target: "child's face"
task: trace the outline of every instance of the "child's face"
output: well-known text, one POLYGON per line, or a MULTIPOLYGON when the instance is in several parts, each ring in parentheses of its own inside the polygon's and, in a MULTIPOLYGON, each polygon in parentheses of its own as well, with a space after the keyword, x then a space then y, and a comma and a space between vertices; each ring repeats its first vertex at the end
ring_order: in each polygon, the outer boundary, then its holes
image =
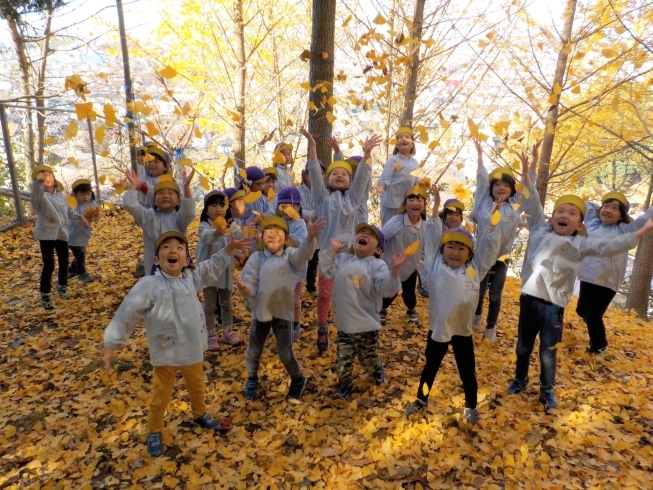
POLYGON ((250 187, 250 191, 252 192, 256 192, 263 191, 264 186, 267 181, 263 181, 265 182, 254 182, 250 187))
POLYGON ((158 210, 165 212, 170 212, 174 211, 180 200, 179 194, 175 190, 165 188, 156 193, 154 197, 154 203, 158 210))
POLYGON ((449 210, 445 217, 445 224, 447 228, 456 228, 460 226, 463 220, 463 216, 462 212, 461 212, 456 209, 456 211, 449 210))
POLYGON ((332 190, 346 190, 350 188, 351 181, 351 177, 346 169, 340 168, 336 168, 328 175, 328 187, 332 190))
POLYGON ((91 198, 92 191, 87 191, 85 192, 79 192, 75 193, 76 201, 77 199, 78 204, 86 204, 91 198))
POLYGON ((269 176, 267 180, 263 186, 263 190, 262 191, 265 196, 267 196, 269 192, 270 188, 271 189, 276 193, 277 178, 273 176, 269 176))
POLYGON ((416 197, 409 197, 406 201, 405 208, 409 218, 419 218, 425 209, 425 202, 422 196, 418 196, 416 197))
POLYGON ((54 186, 55 181, 54 176, 53 174, 47 171, 42 171, 37 174, 37 177, 42 176, 43 176, 43 184, 46 189, 52 189, 54 186))
POLYGON ((355 253, 358 258, 366 258, 376 252, 379 256, 382 252, 379 246, 379 240, 371 229, 367 228, 363 228, 355 237, 353 248, 355 253))
POLYGON ((276 253, 283 248, 286 242, 286 233, 284 229, 280 227, 276 226, 269 226, 263 231, 262 238, 265 248, 272 254, 276 253))
POLYGON ((304 185, 309 189, 311 189, 311 184, 309 172, 307 170, 303 170, 302 173, 302 177, 304 185))
POLYGON ((137 152, 137 161, 138 165, 144 165, 144 159, 143 161, 144 154, 141 152, 137 152))
POLYGON ((570 236, 582 229, 583 221, 581 212, 579 208, 569 203, 565 203, 558 207, 554 212, 550 220, 554 232, 563 236, 570 236))
POLYGON ((226 214, 227 207, 225 202, 219 200, 207 206, 207 214, 210 219, 214 220, 218 217, 224 217, 226 214))
POLYGON ((504 195, 506 200, 511 196, 512 190, 509 184, 506 183, 501 180, 497 180, 497 181, 492 188, 492 195, 495 200, 499 200, 504 195))
POLYGON ((609 201, 602 205, 599 212, 599 217, 602 222, 607 225, 612 225, 617 223, 623 218, 620 210, 619 201, 613 200, 609 201))
POLYGON ((414 145, 413 139, 409 133, 403 133, 399 135, 398 134, 396 146, 399 152, 404 155, 409 155, 414 145))
POLYGON ((149 174, 153 176, 159 176, 163 174, 165 170, 165 166, 163 162, 157 158, 146 163, 146 169, 149 174))
POLYGON ((460 242, 455 241, 451 241, 444 244, 442 252, 443 258, 447 264, 452 268, 456 268, 465 265, 468 261, 471 255, 471 252, 468 246, 460 242))
POLYGON ((182 274, 183 268, 188 266, 190 263, 190 258, 187 253, 186 244, 175 238, 170 238, 163 242, 159 248, 157 255, 154 259, 154 264, 160 267, 163 272, 176 277, 182 274))
POLYGON ((230 207, 231 213, 233 217, 238 218, 242 217, 245 213, 246 209, 246 204, 243 198, 238 198, 230 203, 230 207))
POLYGON ((293 160, 292 154, 292 150, 288 149, 284 149, 281 153, 284 157, 285 159, 285 163, 281 165, 288 165, 292 164, 293 160))

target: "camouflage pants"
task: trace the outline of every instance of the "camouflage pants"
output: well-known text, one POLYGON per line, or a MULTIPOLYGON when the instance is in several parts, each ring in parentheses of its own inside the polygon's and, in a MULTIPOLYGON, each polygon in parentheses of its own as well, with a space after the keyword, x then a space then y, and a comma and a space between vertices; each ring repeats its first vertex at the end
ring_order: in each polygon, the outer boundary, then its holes
POLYGON ((379 330, 372 331, 354 334, 350 334, 338 332, 336 340, 337 345, 336 370, 340 385, 349 387, 353 386, 353 362, 357 356, 365 371, 371 375, 382 370, 383 366, 379 354, 379 330))

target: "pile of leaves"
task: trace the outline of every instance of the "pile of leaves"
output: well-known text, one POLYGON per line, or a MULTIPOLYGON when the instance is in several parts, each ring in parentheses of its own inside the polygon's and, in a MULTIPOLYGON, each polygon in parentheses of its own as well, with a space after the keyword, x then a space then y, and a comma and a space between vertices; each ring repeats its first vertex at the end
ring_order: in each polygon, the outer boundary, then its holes
MULTIPOLYGON (((584 325, 574 312, 574 300, 566 311, 564 341, 559 347, 557 389, 560 408, 546 414, 538 403, 538 360, 531 366, 532 383, 523 395, 509 397, 505 390, 514 370, 519 283, 509 277, 504 294, 497 344, 492 345, 474 333, 481 422, 473 427, 462 418, 463 394, 452 354, 446 356, 424 412, 407 421, 403 407, 416 396, 427 334, 428 302, 419 299, 420 325, 408 324, 400 298, 389 310, 388 326, 383 329, 381 353, 389 383, 377 388, 358 366, 353 401, 335 400, 334 345, 322 356, 315 346, 314 299, 304 296, 304 334, 294 347, 310 383, 301 403, 285 401, 289 379, 275 353, 275 339, 270 336, 261 362, 262 397, 254 402, 244 400, 245 346, 232 348, 223 344, 219 353, 207 353, 204 362, 209 412, 220 419, 234 417, 232 430, 217 436, 192 426, 189 398, 180 377, 166 419, 164 457, 149 458, 145 442, 151 371, 143 328, 120 350, 112 372, 101 369, 100 351, 104 330, 117 306, 136 280, 133 274, 142 246, 141 233, 127 213, 113 208, 96 221, 87 255, 88 269, 98 280, 88 284, 69 280, 70 300, 55 299, 55 311, 44 311, 37 300, 41 260, 37 242, 32 240, 33 224, 0 235, 0 268, 2 291, 0 305, 0 488, 340 488, 650 488, 653 465, 653 351, 649 324, 612 308, 607 314, 610 348, 602 357, 589 357, 584 351, 588 341, 584 325)), ((235 295, 235 315, 250 319, 241 299, 235 295)), ((235 328, 244 339, 248 333, 248 322, 235 328)), ((197 222, 188 233, 195 244, 197 222)))

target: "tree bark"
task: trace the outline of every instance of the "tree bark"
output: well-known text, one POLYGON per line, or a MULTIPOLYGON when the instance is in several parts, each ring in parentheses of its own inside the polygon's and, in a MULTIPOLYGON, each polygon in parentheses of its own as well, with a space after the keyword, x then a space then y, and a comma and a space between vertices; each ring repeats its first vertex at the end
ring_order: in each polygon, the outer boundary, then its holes
POLYGON ((412 127, 414 107, 415 102, 420 62, 419 56, 422 33, 425 0, 416 0, 412 29, 410 33, 410 37, 415 40, 412 48, 414 51, 412 58, 410 70, 404 94, 403 108, 399 123, 400 128, 407 126, 412 127))
POLYGON ((319 83, 324 83, 323 88, 309 91, 310 100, 314 103, 318 110, 316 111, 309 109, 308 130, 316 140, 318 158, 327 166, 331 163, 332 159, 331 149, 326 138, 332 135, 332 124, 326 117, 328 111, 334 110, 326 102, 333 94, 334 62, 334 45, 335 23, 336 0, 313 0, 312 9, 312 31, 310 52, 311 56, 309 74, 309 82, 312 87, 319 83), (322 53, 326 53, 326 57, 322 53))
MULTIPOLYGON (((36 107, 45 107, 44 93, 45 87, 45 78, 47 63, 49 52, 49 43, 51 35, 51 26, 53 10, 51 9, 45 12, 46 17, 44 29, 44 36, 41 55, 40 65, 38 75, 38 81, 36 99, 36 107)), ((37 109, 38 152, 38 163, 43 163, 44 153, 44 128, 46 115, 44 109, 37 109)))
MULTIPOLYGON (((560 96, 558 96, 556 103, 551 105, 546 118, 546 128, 541 150, 536 185, 542 205, 544 205, 548 186, 549 171, 555 135, 555 130, 558 121, 560 96), (552 127, 554 132, 548 131, 552 127)), ((568 52, 567 54, 566 46, 570 41, 572 33, 577 0, 568 0, 565 10, 564 17, 564 26, 560 36, 561 45, 558 56, 552 87, 558 84, 563 88, 567 71, 568 52)))
POLYGON ((234 167, 234 180, 239 180, 238 169, 246 167, 245 152, 246 154, 245 139, 245 115, 246 105, 245 101, 246 89, 246 68, 245 39, 243 15, 243 0, 235 0, 233 6, 233 12, 236 62, 235 85, 235 89, 236 101, 235 99, 236 112, 240 117, 240 121, 234 121, 233 132, 233 143, 232 147, 235 161, 238 167, 234 167))
MULTIPOLYGON (((278 49, 276 35, 276 30, 272 29, 271 35, 273 70, 273 74, 275 79, 277 119, 277 125, 279 132, 279 137, 280 141, 283 141, 286 133, 283 106, 283 102, 284 98, 281 92, 281 84, 278 57, 278 49)), ((273 22, 273 18, 270 23, 272 26, 273 22)), ((272 7, 269 12, 272 13, 272 7)))
MULTIPOLYGON (((648 304, 651 281, 653 277, 653 236, 650 234, 644 237, 638 245, 630 279, 625 307, 626 309, 635 311, 639 318, 648 319, 648 304)), ((651 192, 653 191, 653 176, 652 174, 649 186, 648 197, 644 208, 648 210, 651 192)))

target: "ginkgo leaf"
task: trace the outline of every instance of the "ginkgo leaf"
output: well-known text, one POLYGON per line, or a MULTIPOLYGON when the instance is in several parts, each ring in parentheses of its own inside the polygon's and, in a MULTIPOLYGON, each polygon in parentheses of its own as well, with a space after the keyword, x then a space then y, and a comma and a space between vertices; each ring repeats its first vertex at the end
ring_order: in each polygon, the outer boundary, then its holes
POLYGON ((300 59, 301 60, 305 62, 308 61, 312 58, 312 56, 309 50, 303 50, 299 57, 300 59))
POLYGON ((114 108, 109 104, 105 104, 103 109, 105 120, 105 125, 108 127, 113 127, 114 124, 118 121, 116 116, 116 112, 114 108))
POLYGON ((161 69, 158 73, 163 77, 167 79, 170 79, 174 78, 178 74, 177 70, 169 66, 164 67, 166 68, 161 69))
POLYGON ((507 133, 510 123, 510 121, 499 121, 493 125, 493 130, 495 134, 500 135, 507 133))
POLYGON ((422 40, 423 44, 428 48, 432 47, 435 43, 436 42, 432 39, 424 39, 426 40, 422 40))
POLYGON ((526 199, 529 199, 530 197, 530 190, 529 192, 528 188, 524 187, 522 191, 523 195, 526 199))
POLYGON ((461 162, 456 165, 456 168, 459 172, 464 166, 464 162, 461 162))
POLYGON ((329 123, 333 123, 337 118, 335 117, 331 111, 327 111, 325 116, 327 120, 329 123))
POLYGON ((44 137, 43 143, 47 145, 48 144, 52 144, 50 143, 54 142, 54 136, 49 136, 45 138, 44 137))
POLYGON ((571 90, 571 93, 576 94, 580 94, 581 90, 579 85, 575 85, 571 90))
POLYGON ((428 145, 428 147, 431 151, 432 150, 437 147, 440 146, 440 142, 436 140, 432 140, 428 145))
POLYGON ((65 130, 66 138, 67 139, 71 139, 75 137, 77 135, 78 131, 78 121, 74 119, 72 119, 69 123, 65 130))
POLYGON ((288 207, 283 210, 284 214, 293 220, 297 221, 301 219, 301 217, 295 208, 291 206, 289 207, 288 207))
POLYGON ((159 177, 159 182, 169 182, 174 180, 172 175, 170 174, 164 174, 159 177))
POLYGON ((405 249, 404 252, 405 255, 414 255, 419 249, 420 244, 420 240, 417 240, 414 242, 405 249))
POLYGON ((281 164, 285 163, 286 160, 284 155, 279 152, 278 152, 273 155, 272 162, 276 164, 281 164))
POLYGON ((558 95, 562 92, 562 88, 559 82, 556 82, 554 85, 553 89, 553 93, 557 95, 558 95))
POLYGON ((470 279, 474 279, 474 278, 476 275, 476 271, 472 266, 468 266, 466 270, 467 273, 470 278, 470 279))
POLYGON ((106 175, 100 175, 98 178, 98 183, 102 185, 104 185, 106 183, 107 177, 106 175))
POLYGON ((615 53, 613 49, 609 48, 604 48, 606 49, 602 49, 601 52, 602 56, 606 57, 611 58, 615 56, 615 53))
POLYGON ((70 194, 66 196, 66 198, 67 204, 73 209, 75 209, 76 208, 78 204, 77 200, 75 196, 70 194))
POLYGON ((402 169, 402 167, 400 163, 395 163, 392 165, 392 169, 397 171, 401 171, 402 169))
POLYGON ((498 257, 497 261, 505 262, 511 258, 511 254, 509 253, 503 255, 499 257, 498 257))
POLYGON ((246 195, 243 199, 244 199, 245 203, 251 204, 257 200, 262 196, 262 192, 261 191, 257 191, 255 192, 251 192, 246 195))
POLYGON ((308 104, 308 108, 317 112, 319 110, 313 101, 308 101, 307 106, 308 104))
POLYGON ((245 169, 243 168, 242 167, 239 171, 239 174, 241 178, 245 179, 247 178, 247 174, 245 169))
POLYGON ((321 52, 321 55, 323 59, 327 59, 328 57, 328 52, 321 52))
POLYGON ((105 136, 105 126, 98 126, 95 131, 95 138, 98 143, 101 144, 103 143, 105 136))
POLYGON ((83 120, 90 116, 94 121, 95 117, 95 113, 93 109, 93 102, 86 102, 88 103, 75 104, 75 109, 78 120, 83 120))
POLYGON ((225 168, 233 168, 235 164, 234 160, 230 157, 228 157, 226 162, 225 164, 225 168))
POLYGON ((420 168, 418 168, 409 173, 411 174, 409 175, 416 177, 420 177, 421 173, 422 173, 422 169, 420 168))
POLYGON ((523 189, 523 184, 520 182, 516 182, 515 185, 515 189, 517 192, 521 192, 523 189))
POLYGON ((452 192, 456 198, 457 198, 462 201, 470 196, 471 196, 472 192, 463 184, 458 183, 460 184, 455 184, 452 188, 452 192))
POLYGON ((210 183, 207 177, 203 175, 199 175, 199 185, 206 190, 210 190, 211 188, 210 183))
POLYGON ((556 104, 558 101, 558 96, 555 94, 551 94, 547 100, 547 104, 556 104))
POLYGON ((495 210, 491 217, 491 223, 494 227, 495 226, 501 221, 501 215, 498 209, 496 210, 495 210))
POLYGON ((374 23, 378 25, 382 25, 387 23, 387 20, 379 13, 373 20, 374 23))
POLYGON ((109 150, 104 150, 100 152, 100 156, 105 157, 109 156, 110 153, 109 150))
POLYGON ((348 23, 349 24, 353 17, 353 15, 350 15, 343 21, 342 26, 343 28, 347 27, 348 23))
POLYGON ((468 127, 470 131, 470 136, 473 138, 478 139, 479 137, 479 128, 477 124, 471 119, 467 120, 468 127))
POLYGON ((311 86, 309 82, 303 82, 299 84, 302 89, 308 90, 311 90, 311 86))
MULTIPOLYGON (((191 109, 190 102, 186 101, 181 108, 182 115, 187 115, 190 113, 191 109)), ((238 114, 236 113, 232 113, 232 117, 233 119, 233 114, 238 114)))
POLYGON ((147 133, 149 138, 153 138, 157 135, 160 134, 160 130, 156 127, 155 123, 151 121, 147 121, 146 124, 147 133))
POLYGON ((221 216, 217 216, 212 222, 211 226, 215 229, 220 229, 227 228, 227 223, 225 218, 221 216))
POLYGON ((272 188, 269 188, 268 191, 268 199, 270 203, 274 202, 274 200, 277 194, 276 193, 272 188))
POLYGON ((362 276, 357 276, 351 276, 351 279, 353 284, 356 289, 360 288, 360 284, 361 282, 362 276))
POLYGON ((580 175, 579 174, 575 174, 571 177, 570 181, 572 185, 576 185, 580 177, 580 175))
POLYGON ((177 163, 180 167, 184 166, 193 167, 193 162, 190 158, 186 157, 181 157, 177 162, 177 163))
POLYGON ((334 96, 330 96, 327 100, 327 103, 331 106, 333 107, 337 102, 336 98, 334 96))
POLYGON ((203 137, 201 132, 199 128, 195 126, 194 133, 195 138, 201 139, 203 137))

